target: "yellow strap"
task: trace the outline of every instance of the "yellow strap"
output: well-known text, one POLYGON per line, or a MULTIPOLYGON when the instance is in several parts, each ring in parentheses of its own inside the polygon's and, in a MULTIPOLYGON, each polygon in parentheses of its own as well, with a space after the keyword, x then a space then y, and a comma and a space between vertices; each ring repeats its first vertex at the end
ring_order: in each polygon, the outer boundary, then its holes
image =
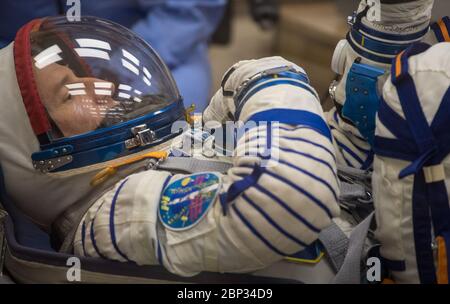
POLYGON ((195 109, 195 104, 192 104, 192 105, 185 109, 185 117, 186 121, 190 124, 192 124, 194 123, 194 119, 193 119, 192 115, 195 109))
POLYGON ((397 79, 401 74, 402 72, 402 62, 401 62, 403 54, 404 54, 404 51, 403 51, 397 56, 396 61, 396 75, 397 79))
POLYGON ((440 181, 444 181, 446 177, 445 174, 445 170, 443 165, 439 163, 439 165, 424 167, 423 170, 426 183, 432 183, 440 181))
POLYGON ((168 153, 164 151, 155 151, 157 152, 152 152, 145 154, 136 156, 117 163, 107 167, 103 169, 95 175, 92 179, 90 183, 91 186, 96 186, 104 182, 111 177, 116 174, 118 168, 127 165, 146 159, 150 158, 157 159, 167 159, 168 153))
POLYGON ((445 241, 443 237, 440 236, 436 238, 438 247, 438 263, 437 276, 437 280, 438 284, 449 284, 448 271, 448 262, 446 250, 446 245, 445 241))
POLYGON ((381 284, 389 285, 392 284, 396 284, 395 281, 389 278, 385 278, 382 282, 381 284))
POLYGON ((291 257, 285 257, 284 259, 290 262, 300 263, 313 264, 317 264, 323 258, 324 254, 323 250, 316 259, 306 259, 291 257))

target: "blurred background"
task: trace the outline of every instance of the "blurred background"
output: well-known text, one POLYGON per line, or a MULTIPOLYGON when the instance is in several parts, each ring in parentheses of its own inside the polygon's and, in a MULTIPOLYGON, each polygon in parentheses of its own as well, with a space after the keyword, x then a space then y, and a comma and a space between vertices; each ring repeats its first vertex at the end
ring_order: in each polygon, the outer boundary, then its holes
MULTIPOLYGON (((324 107, 328 108, 331 104, 326 98, 329 85, 335 76, 330 67, 331 59, 336 45, 339 40, 344 38, 348 29, 346 19, 357 7, 359 0, 229 0, 228 10, 210 48, 210 55, 213 67, 213 93, 219 88, 222 76, 226 69, 239 60, 260 58, 265 56, 280 55, 302 66, 307 72, 313 85, 321 96, 324 107)), ((437 17, 450 14, 450 0, 436 0, 434 11, 437 17)))

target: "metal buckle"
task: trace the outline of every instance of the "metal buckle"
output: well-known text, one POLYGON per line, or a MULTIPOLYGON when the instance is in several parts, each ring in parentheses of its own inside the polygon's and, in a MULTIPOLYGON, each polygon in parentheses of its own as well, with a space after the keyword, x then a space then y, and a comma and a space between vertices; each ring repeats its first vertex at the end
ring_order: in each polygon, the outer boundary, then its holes
POLYGON ((246 87, 249 83, 267 76, 280 74, 280 73, 289 71, 296 72, 293 68, 292 66, 281 66, 283 67, 278 67, 266 70, 258 73, 250 77, 243 81, 241 85, 236 89, 236 93, 235 96, 239 96, 241 91, 246 87))
POLYGON ((330 98, 334 101, 336 101, 336 93, 337 87, 339 83, 337 80, 333 80, 331 84, 330 85, 329 90, 329 94, 330 98))
POLYGON ((73 157, 70 155, 66 156, 64 156, 50 159, 37 161, 33 161, 33 165, 35 169, 41 171, 42 173, 46 173, 57 169, 73 161, 73 157))
POLYGON ((140 125, 132 128, 131 131, 135 137, 125 141, 125 145, 127 149, 130 149, 142 146, 145 146, 150 144, 154 142, 156 138, 156 133, 153 131, 147 128, 148 127, 144 124, 145 125, 140 125))
POLYGON ((357 12, 355 11, 354 10, 353 14, 347 17, 347 24, 351 27, 353 27, 356 22, 357 18, 357 12))
POLYGON ((241 93, 247 89, 247 87, 256 81, 268 76, 280 74, 281 73, 290 71, 295 73, 299 73, 293 66, 289 65, 285 66, 277 67, 262 71, 250 77, 243 81, 239 87, 236 90, 233 97, 235 106, 236 106, 236 110, 239 106, 239 102, 238 98, 242 98, 241 93))

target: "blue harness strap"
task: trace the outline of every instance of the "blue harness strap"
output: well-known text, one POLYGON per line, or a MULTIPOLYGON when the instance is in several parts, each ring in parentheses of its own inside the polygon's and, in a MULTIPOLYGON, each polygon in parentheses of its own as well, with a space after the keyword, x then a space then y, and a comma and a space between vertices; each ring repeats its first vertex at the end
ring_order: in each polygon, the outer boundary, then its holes
POLYGON ((373 29, 365 25, 362 20, 366 15, 370 7, 366 7, 365 9, 353 17, 353 21, 352 28, 347 35, 346 38, 348 42, 354 51, 361 56, 376 62, 386 64, 390 64, 393 58, 408 47, 413 43, 421 40, 426 35, 429 30, 429 26, 418 32, 410 34, 401 34, 387 33, 373 29))
POLYGON ((424 35, 426 35, 429 30, 429 26, 418 32, 410 34, 397 34, 381 32, 371 28, 367 26, 362 22, 362 18, 365 17, 369 8, 367 8, 356 16, 354 26, 353 24, 353 29, 360 32, 366 36, 371 36, 380 39, 384 40, 399 41, 409 42, 410 41, 417 41, 422 39, 424 35))
POLYGON ((450 34, 449 36, 450 30, 450 19, 447 15, 437 22, 431 25, 431 29, 432 29, 439 43, 440 42, 450 42, 450 34))
MULTIPOLYGON (((408 61, 410 57, 424 52, 431 47, 426 44, 420 43, 414 45, 398 56, 392 68, 392 83, 396 87, 405 118, 403 119, 382 100, 380 105, 379 116, 380 121, 397 139, 390 139, 377 136, 375 139, 374 150, 377 155, 409 161, 412 163, 399 173, 400 179, 410 175, 414 175, 412 206, 414 238, 417 264, 421 283, 437 283, 433 251, 431 245, 433 241, 432 234, 436 238, 440 236, 444 238, 447 248, 450 244, 450 210, 449 203, 443 170, 441 163, 450 153, 450 134, 448 127, 448 113, 450 113, 450 87, 447 91, 430 126, 423 112, 413 79, 409 73, 408 61), (438 175, 432 172, 437 169, 438 175)), ((450 274, 450 264, 447 270, 450 274)))

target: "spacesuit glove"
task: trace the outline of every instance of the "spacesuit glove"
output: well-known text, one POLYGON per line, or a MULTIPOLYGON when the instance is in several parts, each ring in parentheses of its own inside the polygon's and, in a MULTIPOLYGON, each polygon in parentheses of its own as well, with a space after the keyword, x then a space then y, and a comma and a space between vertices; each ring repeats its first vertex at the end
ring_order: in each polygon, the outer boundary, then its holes
POLYGON ((241 61, 232 66, 223 76, 221 88, 216 92, 209 105, 205 110, 203 114, 203 122, 214 120, 222 123, 231 118, 236 121, 243 118, 241 117, 236 117, 236 107, 240 101, 235 98, 240 88, 242 88, 251 78, 259 75, 264 72, 280 68, 281 69, 287 67, 294 71, 305 74, 304 70, 297 65, 280 57, 277 56, 273 57, 269 57, 256 60, 247 60, 241 61))

